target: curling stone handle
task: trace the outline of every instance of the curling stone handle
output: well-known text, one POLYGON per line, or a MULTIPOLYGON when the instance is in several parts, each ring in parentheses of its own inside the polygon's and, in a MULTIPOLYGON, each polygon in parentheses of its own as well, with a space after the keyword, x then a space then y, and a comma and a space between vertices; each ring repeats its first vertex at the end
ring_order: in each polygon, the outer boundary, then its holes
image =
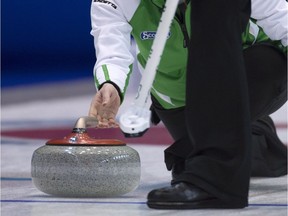
POLYGON ((85 117, 80 117, 77 121, 74 126, 74 130, 75 128, 79 129, 77 128, 82 128, 97 127, 98 123, 98 121, 96 117, 84 116, 85 117))

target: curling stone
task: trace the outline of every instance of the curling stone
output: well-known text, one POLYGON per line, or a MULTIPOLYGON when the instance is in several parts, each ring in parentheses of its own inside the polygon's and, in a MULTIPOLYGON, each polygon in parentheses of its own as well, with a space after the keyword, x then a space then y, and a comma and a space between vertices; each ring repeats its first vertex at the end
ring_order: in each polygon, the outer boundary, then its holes
POLYGON ((96 118, 90 117, 80 117, 76 123, 71 133, 62 139, 54 139, 50 140, 43 146, 37 149, 33 153, 31 163, 31 172, 33 184, 41 191, 45 193, 57 196, 70 197, 108 197, 122 195, 132 191, 139 185, 140 179, 140 158, 138 152, 119 140, 101 139, 94 139, 88 136, 86 127, 96 127, 98 123, 96 118))

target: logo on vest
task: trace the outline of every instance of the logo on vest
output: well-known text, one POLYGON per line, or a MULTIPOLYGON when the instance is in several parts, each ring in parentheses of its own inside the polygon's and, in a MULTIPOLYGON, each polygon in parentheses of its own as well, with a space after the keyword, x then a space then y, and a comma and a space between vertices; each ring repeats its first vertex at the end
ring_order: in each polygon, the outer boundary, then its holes
MULTIPOLYGON (((156 35, 156 31, 145 31, 141 32, 140 36, 141 40, 152 40, 154 39, 156 35)), ((171 32, 169 32, 167 38, 168 39, 170 38, 171 34, 171 32)))

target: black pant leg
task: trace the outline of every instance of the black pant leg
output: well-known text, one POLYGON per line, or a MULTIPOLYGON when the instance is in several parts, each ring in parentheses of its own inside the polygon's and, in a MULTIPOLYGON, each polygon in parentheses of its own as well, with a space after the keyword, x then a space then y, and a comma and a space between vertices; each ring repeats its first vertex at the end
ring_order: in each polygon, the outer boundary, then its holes
POLYGON ((249 93, 250 99, 250 105, 252 125, 252 169, 251 176, 264 177, 275 177, 282 176, 287 174, 287 147, 282 142, 277 135, 276 129, 272 120, 268 115, 278 110, 287 100, 287 58, 279 49, 269 44, 261 43, 252 46, 244 50, 244 58, 246 67, 249 93))
POLYGON ((189 46, 189 56, 186 87, 186 123, 189 136, 182 142, 190 142, 193 147, 193 152, 186 161, 186 169, 180 181, 186 181, 196 185, 224 200, 247 203, 249 186, 251 158, 251 137, 248 90, 245 69, 243 60, 241 36, 243 25, 247 22, 250 15, 250 2, 238 0, 191 0, 191 38, 189 46), (243 8, 248 9, 243 12, 243 8))
POLYGON ((184 170, 184 166, 183 164, 188 155, 192 152, 193 148, 190 142, 181 142, 182 139, 188 135, 186 126, 185 121, 185 108, 183 107, 172 109, 167 110, 163 108, 157 100, 151 95, 152 104, 151 108, 152 112, 152 121, 154 123, 153 116, 160 119, 163 123, 174 140, 175 142, 172 144, 164 151, 165 155, 165 163, 168 170, 171 170, 174 165, 178 163, 181 163, 182 168, 180 169, 184 170))

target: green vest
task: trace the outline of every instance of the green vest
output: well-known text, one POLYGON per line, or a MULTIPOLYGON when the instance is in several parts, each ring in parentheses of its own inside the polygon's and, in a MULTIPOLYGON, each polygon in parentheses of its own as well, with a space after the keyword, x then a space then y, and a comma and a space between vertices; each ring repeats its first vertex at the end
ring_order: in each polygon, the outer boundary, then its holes
MULTIPOLYGON (((156 75, 151 92, 153 95, 165 109, 175 108, 185 106, 185 84, 188 49, 183 44, 185 39, 181 27, 181 22, 176 16, 172 22, 169 35, 167 35, 167 40, 156 75)), ((137 56, 138 61, 142 66, 144 68, 148 58, 153 41, 162 13, 165 0, 142 0, 139 6, 130 21, 130 25, 133 27, 132 35, 136 42, 140 52, 137 56)), ((266 42, 272 43, 284 52, 286 48, 281 45, 280 41, 271 41, 265 34, 262 29, 255 25, 257 36, 252 34, 250 30, 250 23, 242 36, 243 42, 243 47, 244 49, 252 45, 253 43, 266 42)), ((185 23, 190 35, 190 5, 188 5, 185 15, 185 23)))

